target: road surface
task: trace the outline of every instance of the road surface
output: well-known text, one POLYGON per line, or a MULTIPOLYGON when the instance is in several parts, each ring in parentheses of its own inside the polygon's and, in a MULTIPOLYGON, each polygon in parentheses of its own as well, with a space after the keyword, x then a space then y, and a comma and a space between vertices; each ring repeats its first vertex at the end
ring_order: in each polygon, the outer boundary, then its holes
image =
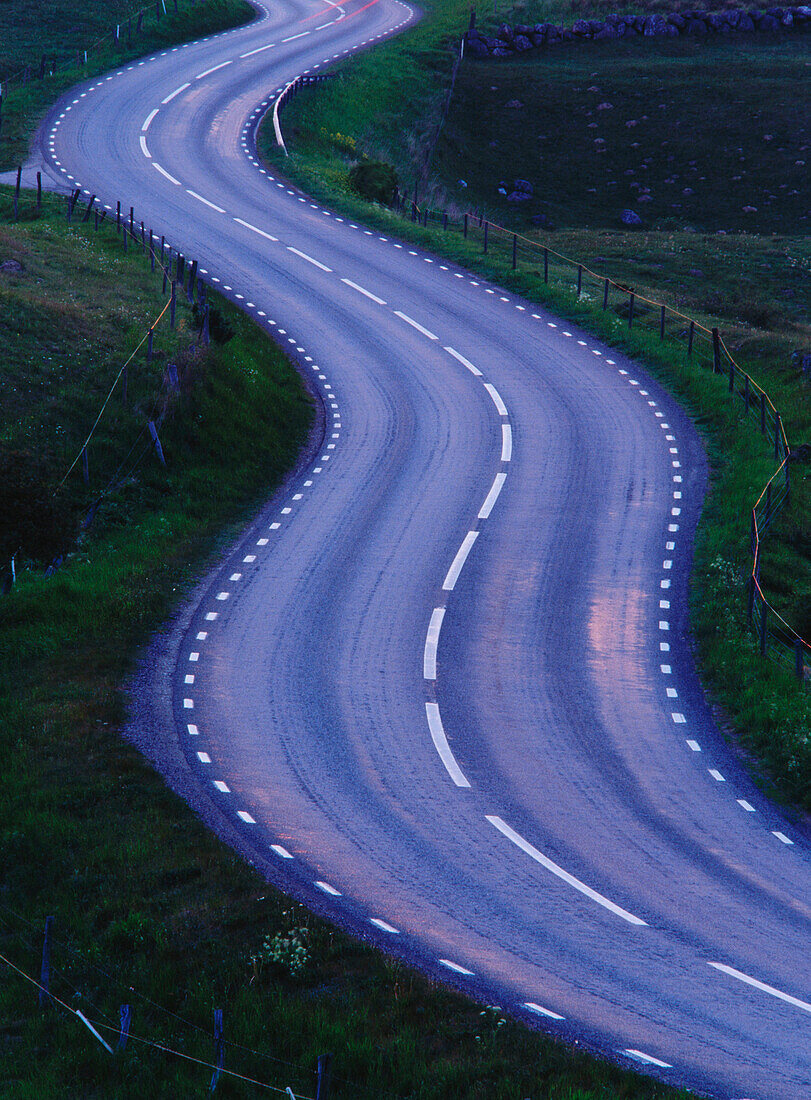
POLYGON ((208 821, 286 890, 425 970, 548 1031, 675 1082, 722 1097, 811 1097, 809 839, 761 796, 727 749, 705 703, 692 665, 686 607, 692 540, 706 484, 706 460, 696 432, 674 401, 637 366, 575 327, 435 257, 325 210, 259 164, 252 139, 259 119, 283 84, 402 28, 415 14, 399 0, 326 4, 319 0, 284 0, 245 28, 147 59, 82 86, 57 106, 42 131, 42 156, 52 176, 127 209, 200 263, 206 278, 265 325, 299 364, 323 411, 309 456, 204 584, 145 679, 155 694, 135 712, 142 743, 208 821))

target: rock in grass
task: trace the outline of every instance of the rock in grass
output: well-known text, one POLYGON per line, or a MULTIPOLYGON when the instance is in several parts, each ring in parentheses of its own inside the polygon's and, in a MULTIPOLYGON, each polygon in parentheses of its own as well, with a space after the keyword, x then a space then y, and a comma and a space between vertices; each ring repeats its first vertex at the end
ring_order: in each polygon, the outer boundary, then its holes
POLYGON ((620 215, 620 219, 624 225, 632 227, 637 227, 643 224, 642 218, 634 211, 630 209, 624 209, 620 215))

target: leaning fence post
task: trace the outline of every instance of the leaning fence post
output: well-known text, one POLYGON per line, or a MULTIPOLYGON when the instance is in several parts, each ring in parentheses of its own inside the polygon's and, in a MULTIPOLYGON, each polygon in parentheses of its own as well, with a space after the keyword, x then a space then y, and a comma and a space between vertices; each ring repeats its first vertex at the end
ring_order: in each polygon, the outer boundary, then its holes
POLYGON ((154 421, 150 420, 148 422, 148 429, 154 445, 159 460, 162 466, 166 466, 164 454, 157 431, 154 421))
POLYGON ((86 223, 94 206, 96 196, 93 194, 88 202, 86 210, 82 220, 83 223, 86 223))
POLYGON ((581 295, 582 285, 582 278, 583 268, 582 264, 578 264, 577 287, 577 299, 579 300, 581 295))
POLYGON ((633 322, 634 310, 635 294, 631 291, 629 298, 628 328, 632 327, 633 322))
POLYGON ((223 1023, 223 1014, 222 1009, 214 1009, 214 1054, 215 1068, 211 1079, 210 1088, 210 1092, 214 1092, 216 1088, 224 1062, 223 1023))
POLYGON ((718 327, 714 327, 712 330, 713 352, 713 373, 721 373, 720 339, 718 327))
POLYGON ((38 999, 40 1008, 44 1007, 49 999, 50 959, 50 940, 53 921, 53 916, 47 916, 45 924, 40 977, 38 999))
POLYGON ((122 1004, 119 1011, 120 1019, 120 1032, 117 1049, 122 1052, 126 1047, 131 1025, 131 1007, 127 1004, 122 1004))
POLYGON ((42 175, 39 170, 37 173, 37 211, 39 212, 41 208, 42 200, 42 175))
POLYGON ((729 392, 734 394, 735 378, 735 365, 733 361, 730 361, 729 370, 729 392))
POLYGON ((147 362, 151 362, 153 355, 153 328, 151 325, 148 330, 147 339, 147 362))
POLYGON ((330 1088, 331 1065, 333 1056, 330 1053, 318 1056, 316 1074, 317 1074, 316 1093, 316 1100, 328 1100, 330 1088))

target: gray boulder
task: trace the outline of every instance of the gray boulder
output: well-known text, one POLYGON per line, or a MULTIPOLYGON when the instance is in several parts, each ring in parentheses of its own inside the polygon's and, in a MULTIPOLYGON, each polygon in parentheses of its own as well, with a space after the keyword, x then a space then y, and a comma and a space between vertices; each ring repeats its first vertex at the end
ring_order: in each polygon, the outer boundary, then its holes
POLYGON ((534 48, 534 44, 529 37, 519 34, 514 38, 514 47, 517 52, 525 52, 534 48))
POLYGON ((637 227, 643 224, 642 219, 636 212, 630 209, 624 209, 620 215, 620 219, 623 224, 630 227, 637 227))
POLYGON ((517 179, 514 182, 514 191, 522 192, 531 197, 533 193, 533 185, 529 180, 517 179))
POLYGON ((737 26, 737 30, 740 32, 755 32, 755 24, 749 13, 743 12, 740 16, 737 26))
POLYGON ((656 36, 664 34, 667 23, 665 17, 659 14, 654 14, 645 18, 643 29, 644 36, 656 36))

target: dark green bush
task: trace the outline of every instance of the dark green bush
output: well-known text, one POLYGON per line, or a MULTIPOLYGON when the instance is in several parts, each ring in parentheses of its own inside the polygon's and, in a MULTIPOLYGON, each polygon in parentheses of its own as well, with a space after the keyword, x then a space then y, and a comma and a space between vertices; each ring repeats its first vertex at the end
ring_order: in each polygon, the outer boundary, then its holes
POLYGON ((392 201, 395 189, 398 183, 398 176, 394 168, 389 163, 367 161, 354 166, 349 173, 349 182, 359 195, 368 200, 388 204, 392 201))

